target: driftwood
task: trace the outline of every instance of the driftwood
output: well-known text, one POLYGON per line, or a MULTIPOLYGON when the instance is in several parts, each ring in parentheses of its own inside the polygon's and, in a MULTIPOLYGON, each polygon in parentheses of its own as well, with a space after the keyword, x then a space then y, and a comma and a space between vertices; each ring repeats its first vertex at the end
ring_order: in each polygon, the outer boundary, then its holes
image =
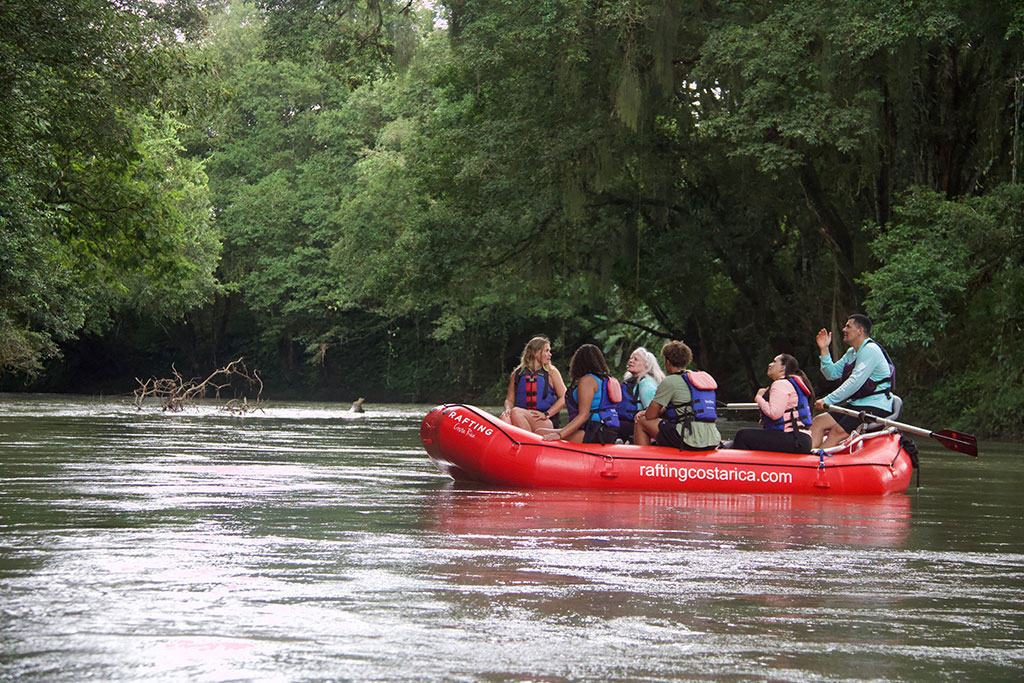
POLYGON ((154 398, 162 401, 164 411, 179 412, 199 399, 207 397, 212 393, 213 398, 220 399, 221 390, 236 387, 241 384, 246 391, 255 392, 254 401, 250 402, 247 395, 232 397, 223 408, 235 414, 242 414, 256 410, 262 410, 262 394, 263 384, 258 371, 249 371, 240 356, 240 358, 215 371, 205 379, 194 378, 185 380, 172 363, 173 377, 160 379, 152 378, 144 382, 136 377, 139 387, 134 391, 136 408, 141 410, 144 401, 148 398, 154 398))

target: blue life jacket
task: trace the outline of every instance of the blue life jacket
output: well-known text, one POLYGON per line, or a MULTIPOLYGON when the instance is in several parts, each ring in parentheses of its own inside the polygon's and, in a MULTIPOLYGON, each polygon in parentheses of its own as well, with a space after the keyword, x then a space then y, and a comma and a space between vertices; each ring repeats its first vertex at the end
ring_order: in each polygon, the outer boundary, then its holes
POLYGON ((717 421, 716 396, 717 383, 710 374, 702 371, 690 372, 684 370, 678 373, 686 382, 690 389, 691 399, 687 404, 671 404, 666 407, 666 419, 671 422, 687 424, 693 421, 708 422, 713 422, 717 421))
MULTIPOLYGON (((846 401, 863 398, 874 395, 883 394, 890 398, 894 390, 895 372, 895 367, 889 355, 883 346, 873 339, 868 339, 865 343, 872 343, 877 345, 882 352, 888 365, 890 374, 888 378, 876 381, 868 378, 860 388, 846 399, 846 401)), ((845 381, 852 373, 856 363, 851 362, 844 365, 840 381, 845 381)))
POLYGON ((764 429, 779 431, 797 431, 810 428, 812 423, 812 414, 809 400, 810 391, 799 377, 787 377, 796 391, 798 402, 797 406, 786 410, 783 415, 776 419, 770 418, 761 410, 761 422, 764 429))
POLYGON ((622 382, 622 400, 618 403, 616 408, 619 418, 621 424, 632 423, 641 407, 639 396, 640 387, 638 377, 632 376, 622 382))
MULTIPOLYGON (((618 428, 619 424, 619 416, 616 409, 617 403, 612 400, 608 390, 609 379, 607 375, 603 376, 591 374, 599 383, 598 389, 595 393, 590 409, 589 422, 600 422, 607 427, 618 428)), ((566 393, 566 404, 570 421, 579 414, 578 399, 578 385, 574 383, 566 393)))
POLYGON ((522 368, 516 373, 515 388, 515 406, 526 409, 538 410, 544 412, 555 404, 557 398, 550 383, 548 372, 543 369, 532 371, 526 368, 522 368))

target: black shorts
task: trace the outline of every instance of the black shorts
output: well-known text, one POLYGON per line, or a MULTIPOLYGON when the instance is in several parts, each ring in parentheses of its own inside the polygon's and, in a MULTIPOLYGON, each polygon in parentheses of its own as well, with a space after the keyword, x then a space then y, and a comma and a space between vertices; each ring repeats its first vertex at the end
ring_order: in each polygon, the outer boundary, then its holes
POLYGON ((791 432, 753 428, 739 429, 735 436, 732 449, 796 453, 809 453, 811 449, 811 439, 808 434, 801 432, 791 432))
POLYGON ((685 443, 676 427, 675 423, 662 418, 658 425, 658 433, 654 440, 655 445, 676 448, 680 450, 705 451, 714 449, 714 447, 695 448, 685 443))
POLYGON ((634 436, 634 428, 635 424, 634 420, 627 420, 620 416, 620 423, 617 434, 617 438, 622 440, 626 443, 632 443, 634 436))
POLYGON ((614 444, 618 434, 618 426, 607 426, 598 421, 588 421, 584 429, 584 434, 583 443, 595 443, 604 445, 609 444, 614 444))
MULTIPOLYGON (((829 411, 829 415, 834 419, 838 426, 848 433, 852 433, 861 423, 860 416, 852 416, 835 412, 829 411)), ((885 409, 873 407, 864 407, 850 406, 850 410, 856 410, 881 417, 885 417, 889 415, 890 411, 885 409)))

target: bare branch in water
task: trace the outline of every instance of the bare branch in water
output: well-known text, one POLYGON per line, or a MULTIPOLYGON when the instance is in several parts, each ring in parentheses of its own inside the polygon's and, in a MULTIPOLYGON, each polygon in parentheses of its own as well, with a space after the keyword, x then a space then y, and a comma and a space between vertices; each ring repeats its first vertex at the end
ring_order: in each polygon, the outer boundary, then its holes
POLYGON ((263 409, 262 398, 263 383, 257 371, 249 371, 242 357, 217 370, 204 379, 194 378, 185 380, 172 363, 173 377, 160 379, 150 378, 144 382, 136 377, 139 387, 134 391, 136 408, 141 410, 144 401, 148 398, 154 398, 162 402, 164 411, 179 412, 199 399, 210 396, 219 399, 222 390, 242 386, 245 393, 241 397, 233 396, 223 408, 234 414, 242 414, 263 409), (255 398, 253 402, 248 401, 248 393, 255 393, 255 398))

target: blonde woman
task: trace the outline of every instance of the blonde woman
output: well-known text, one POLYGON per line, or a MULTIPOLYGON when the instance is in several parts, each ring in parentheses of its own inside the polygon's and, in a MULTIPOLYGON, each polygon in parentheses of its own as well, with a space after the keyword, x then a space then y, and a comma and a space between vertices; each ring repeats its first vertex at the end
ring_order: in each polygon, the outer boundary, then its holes
POLYGON ((566 386, 558 370, 551 363, 551 343, 546 337, 539 335, 529 340, 523 351, 520 363, 511 373, 501 419, 520 428, 533 432, 543 429, 557 428, 559 424, 558 415, 565 403, 566 386))

